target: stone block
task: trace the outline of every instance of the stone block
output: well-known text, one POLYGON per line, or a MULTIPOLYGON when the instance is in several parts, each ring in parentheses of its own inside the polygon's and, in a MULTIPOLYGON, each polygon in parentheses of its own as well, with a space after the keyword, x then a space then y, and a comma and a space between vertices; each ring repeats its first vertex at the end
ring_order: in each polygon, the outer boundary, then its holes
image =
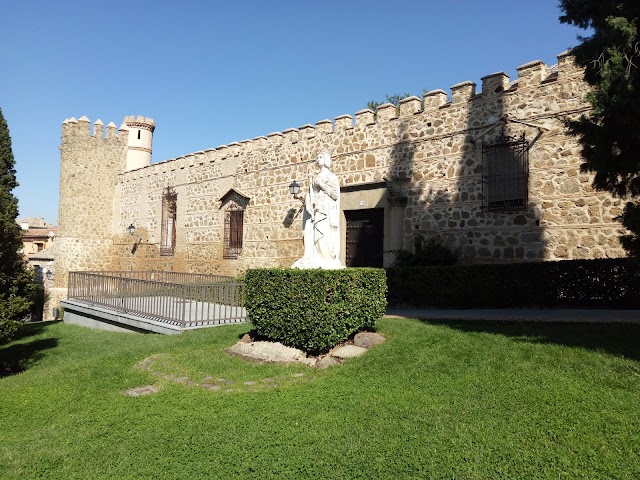
POLYGON ((387 339, 385 337, 377 333, 371 332, 360 332, 355 335, 354 340, 354 345, 358 347, 367 348, 380 344, 384 343, 387 339))
POLYGON ((452 104, 454 104, 468 101, 475 93, 476 83, 469 81, 465 81, 452 86, 451 88, 452 94, 452 104))
POLYGON ((482 77, 482 90, 481 92, 483 97, 493 96, 501 93, 509 87, 509 76, 503 72, 498 72, 493 74, 482 77))
POLYGON ((353 345, 345 345, 336 348, 330 352, 330 355, 336 358, 341 359, 352 358, 361 356, 365 354, 367 350, 366 348, 360 347, 353 345))

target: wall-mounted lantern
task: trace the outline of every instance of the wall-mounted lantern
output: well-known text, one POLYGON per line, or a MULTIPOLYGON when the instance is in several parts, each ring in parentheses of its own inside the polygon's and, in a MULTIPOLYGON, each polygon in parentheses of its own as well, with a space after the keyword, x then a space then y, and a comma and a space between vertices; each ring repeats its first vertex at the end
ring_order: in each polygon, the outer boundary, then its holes
POLYGON ((290 194, 293 195, 294 199, 300 200, 303 204, 305 202, 304 198, 299 195, 300 190, 300 186, 294 179, 289 186, 289 188, 290 194))
POLYGON ((136 232, 136 227, 135 227, 132 222, 128 227, 127 230, 130 235, 138 240, 138 244, 142 242, 142 236, 138 234, 134 233, 136 232))

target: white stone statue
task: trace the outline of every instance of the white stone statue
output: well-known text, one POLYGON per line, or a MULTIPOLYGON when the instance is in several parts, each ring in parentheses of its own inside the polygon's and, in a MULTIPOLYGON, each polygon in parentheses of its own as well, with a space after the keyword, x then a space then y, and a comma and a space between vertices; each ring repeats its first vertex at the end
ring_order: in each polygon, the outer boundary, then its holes
POLYGON ((293 264, 291 268, 310 269, 308 268, 338 269, 343 267, 340 261, 340 188, 338 178, 328 169, 331 165, 331 156, 325 149, 317 156, 317 163, 321 169, 315 178, 310 177, 310 186, 304 202, 303 224, 304 256, 293 264))

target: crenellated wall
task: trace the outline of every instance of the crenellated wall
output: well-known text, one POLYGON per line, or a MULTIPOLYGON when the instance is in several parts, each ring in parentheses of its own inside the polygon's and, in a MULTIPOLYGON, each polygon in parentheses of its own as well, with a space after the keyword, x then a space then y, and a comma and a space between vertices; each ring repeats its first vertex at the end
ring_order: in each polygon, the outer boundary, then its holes
POLYGON ((118 132, 114 123, 109 123, 105 129, 102 120, 96 120, 91 133, 90 119, 82 116, 78 121, 74 118, 64 120, 62 126, 61 149, 61 160, 58 232, 56 240, 56 268, 55 287, 62 288, 67 287, 67 275, 69 271, 78 270, 109 269, 111 266, 112 220, 114 209, 114 194, 118 175, 124 170, 127 147, 127 135, 125 130, 118 132))
MULTIPOLYGON (((580 149, 575 139, 567 135, 563 122, 588 110, 582 74, 565 51, 552 68, 537 60, 519 67, 514 82, 502 71, 483 77, 479 94, 473 82, 462 82, 451 87, 451 93, 436 90, 402 100, 399 105, 381 104, 376 114, 368 109, 327 120, 187 155, 125 173, 122 159, 127 145, 112 133, 114 168, 108 172, 114 195, 108 256, 97 252, 92 261, 81 267, 125 269, 152 269, 237 274, 251 267, 291 265, 302 253, 301 204, 289 194, 288 186, 295 178, 306 190, 309 176, 316 172, 315 157, 325 147, 332 153, 333 168, 342 186, 342 210, 383 208, 385 265, 394 260, 393 250, 411 248, 414 236, 438 236, 460 251, 465 262, 525 261, 624 256, 618 240, 622 228, 613 218, 621 213, 621 201, 591 188, 591 176, 580 172, 580 149), (482 210, 482 142, 491 141, 502 132, 515 137, 524 134, 529 143, 529 202, 525 211, 491 214, 482 210), (238 259, 223 259, 224 196, 231 188, 250 199, 245 214, 243 249, 238 259), (177 246, 174 256, 159 255, 163 191, 168 186, 177 192, 177 246), (143 238, 135 249, 132 237, 124 232, 131 222, 143 238)), ((82 177, 72 180, 76 200, 92 190, 82 177)), ((94 161, 77 150, 63 150, 63 165, 66 151, 79 161, 94 161)), ((61 215, 69 213, 61 201, 61 215)), ((89 146, 92 137, 82 134, 89 146)), ((109 217, 107 210, 96 215, 109 217)))

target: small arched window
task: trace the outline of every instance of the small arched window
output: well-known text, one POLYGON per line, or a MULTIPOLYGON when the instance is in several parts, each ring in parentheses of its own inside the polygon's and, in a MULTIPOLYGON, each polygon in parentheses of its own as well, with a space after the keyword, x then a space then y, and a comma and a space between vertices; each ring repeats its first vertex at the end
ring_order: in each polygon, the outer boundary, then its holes
POLYGON ((245 210, 249 203, 250 198, 232 188, 220 199, 221 204, 220 208, 224 211, 224 222, 223 259, 236 259, 240 256, 243 245, 244 224, 245 218, 245 210))
POLYGON ((163 195, 162 204, 161 246, 160 251, 162 256, 173 256, 175 251, 176 235, 177 207, 177 195, 174 190, 167 186, 163 195))
POLYGON ((244 211, 234 206, 225 212, 224 245, 223 258, 228 259, 236 259, 240 255, 243 244, 244 211))

